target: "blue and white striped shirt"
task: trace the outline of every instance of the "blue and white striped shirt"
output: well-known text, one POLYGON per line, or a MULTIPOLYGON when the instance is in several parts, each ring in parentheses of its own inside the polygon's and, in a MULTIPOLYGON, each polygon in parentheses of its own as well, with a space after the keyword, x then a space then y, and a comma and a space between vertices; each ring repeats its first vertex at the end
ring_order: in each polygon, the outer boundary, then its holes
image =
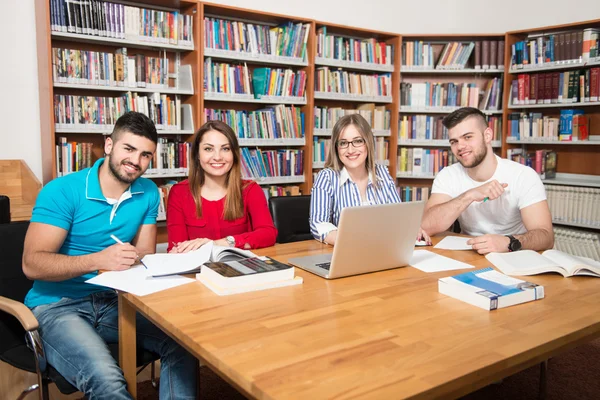
POLYGON ((338 173, 332 169, 328 168, 320 171, 313 185, 311 196, 310 217, 310 226, 313 237, 322 242, 329 232, 337 229, 342 208, 377 204, 400 203, 401 199, 396 189, 394 180, 389 173, 387 167, 380 165, 376 165, 377 190, 372 184, 373 180, 370 173, 366 192, 367 200, 363 202, 357 185, 353 182, 345 168, 338 173))

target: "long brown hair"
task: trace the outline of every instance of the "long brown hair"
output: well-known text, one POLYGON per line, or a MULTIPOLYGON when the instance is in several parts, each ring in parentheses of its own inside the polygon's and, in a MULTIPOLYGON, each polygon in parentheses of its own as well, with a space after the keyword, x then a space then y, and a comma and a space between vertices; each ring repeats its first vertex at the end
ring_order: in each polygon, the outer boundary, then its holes
POLYGON ((367 157, 365 161, 367 172, 371 174, 373 178, 372 184, 377 187, 376 171, 375 166, 375 142, 371 127, 364 117, 359 114, 350 114, 342 117, 337 121, 332 130, 331 143, 324 168, 330 168, 339 173, 344 166, 339 156, 337 144, 341 134, 348 126, 353 125, 357 130, 365 141, 367 149, 367 157))
POLYGON ((242 217, 244 212, 242 194, 242 184, 240 160, 240 150, 238 141, 236 135, 231 127, 220 121, 215 120, 207 122, 199 128, 192 139, 190 159, 189 182, 190 190, 196 205, 196 213, 198 218, 202 218, 201 189, 205 182, 205 173, 201 166, 199 158, 200 146, 201 141, 204 134, 210 131, 216 131, 222 133, 228 140, 233 156, 233 164, 227 175, 226 180, 227 189, 225 201, 223 218, 230 221, 242 217))

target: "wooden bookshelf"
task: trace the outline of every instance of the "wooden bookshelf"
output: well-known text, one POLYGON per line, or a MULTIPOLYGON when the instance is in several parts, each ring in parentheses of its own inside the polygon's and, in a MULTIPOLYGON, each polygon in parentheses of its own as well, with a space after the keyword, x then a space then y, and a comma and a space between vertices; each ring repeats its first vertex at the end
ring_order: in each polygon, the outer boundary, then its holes
MULTIPOLYGON (((394 33, 351 27, 317 20, 314 35, 315 42, 321 41, 321 55, 317 54, 317 43, 315 43, 315 56, 314 60, 315 80, 320 69, 327 68, 331 71, 340 70, 345 72, 371 76, 389 74, 391 90, 387 95, 348 94, 322 91, 315 86, 313 110, 317 107, 338 108, 345 110, 365 109, 367 104, 374 104, 376 108, 383 109, 389 113, 389 129, 375 126, 373 132, 376 140, 382 140, 387 141, 388 155, 385 160, 377 160, 378 164, 387 165, 391 175, 395 177, 396 162, 398 118, 399 96, 399 60, 400 36, 394 33), (369 62, 365 59, 351 61, 342 59, 334 52, 336 40, 352 43, 369 40, 373 40, 377 43, 385 43, 386 48, 391 46, 391 53, 384 64, 383 58, 376 62, 369 62)), ((331 136, 331 128, 319 128, 311 124, 311 137, 327 138, 331 136)), ((324 167, 324 161, 313 161, 312 166, 315 171, 324 167)))
POLYGON ((197 80, 202 88, 199 105, 201 125, 206 121, 205 109, 245 111, 250 112, 263 109, 267 106, 285 105, 286 107, 295 106, 304 114, 305 132, 302 138, 269 138, 245 137, 240 139, 240 146, 270 150, 286 149, 303 151, 303 174, 299 176, 288 176, 261 178, 254 178, 260 185, 298 185, 302 194, 309 193, 312 183, 311 167, 312 163, 312 136, 308 127, 312 125, 313 80, 314 40, 313 42, 314 21, 291 16, 205 2, 200 2, 200 18, 201 43, 198 62, 201 66, 197 80), (305 58, 271 54, 263 52, 248 52, 240 50, 219 48, 224 46, 206 46, 211 37, 206 34, 212 28, 206 24, 207 18, 249 24, 275 27, 290 22, 297 24, 307 24, 309 31, 306 46, 305 58), (250 73, 249 84, 253 86, 252 79, 254 69, 263 67, 289 69, 298 75, 301 71, 306 74, 305 95, 301 97, 285 96, 264 96, 258 100, 253 94, 244 94, 209 92, 204 90, 205 77, 207 73, 204 63, 209 57, 213 62, 235 65, 246 65, 250 73))
POLYGON ((178 142, 185 141, 194 133, 199 121, 199 95, 196 77, 198 73, 198 45, 200 38, 197 2, 188 0, 144 0, 126 5, 166 12, 176 11, 190 19, 193 26, 193 35, 188 41, 159 39, 129 35, 120 37, 94 35, 89 32, 71 32, 54 30, 56 21, 51 13, 49 0, 36 0, 36 17, 38 22, 38 57, 40 64, 40 80, 42 112, 42 148, 44 155, 43 164, 44 182, 57 176, 57 155, 54 147, 59 143, 59 137, 65 137, 69 142, 92 143, 92 164, 98 158, 103 156, 104 137, 112 132, 113 125, 96 125, 87 123, 67 123, 55 119, 55 95, 117 98, 126 93, 148 97, 157 94, 167 96, 175 105, 175 97, 180 105, 181 118, 179 125, 156 125, 160 137, 167 137, 178 142), (129 84, 117 85, 116 81, 110 82, 108 76, 115 77, 107 71, 116 64, 109 66, 105 63, 108 58, 102 60, 106 75, 105 81, 98 81, 100 66, 95 71, 91 59, 89 71, 94 71, 97 79, 82 79, 63 71, 68 76, 61 76, 53 66, 55 48, 79 51, 107 53, 116 60, 117 49, 126 48, 130 57, 139 55, 156 59, 168 60, 168 70, 163 69, 164 84, 129 84))
MULTIPOLYGON (((430 34, 426 35, 402 35, 402 43, 399 56, 400 74, 400 81, 405 90, 407 85, 419 84, 426 82, 433 84, 456 84, 473 83, 478 89, 477 106, 485 93, 488 83, 495 78, 503 78, 505 65, 483 65, 483 41, 496 42, 495 54, 498 55, 497 43, 505 39, 502 34, 430 34), (472 41, 474 43, 473 48, 461 58, 463 62, 452 65, 441 66, 447 44, 460 43, 461 47, 457 46, 455 52, 458 54, 462 48, 467 48, 472 41), (481 58, 480 64, 476 66, 475 59, 475 45, 479 41, 481 58)), ((420 116, 433 117, 430 121, 431 127, 441 118, 461 107, 457 105, 437 104, 422 103, 406 103, 408 97, 401 94, 399 112, 398 155, 396 175, 398 186, 415 188, 430 187, 436 173, 413 173, 400 170, 399 158, 402 148, 412 149, 419 148, 426 150, 444 150, 451 153, 448 139, 426 139, 427 131, 418 133, 418 138, 411 138, 410 131, 407 138, 401 138, 403 121, 420 116)), ((503 121, 502 102, 497 102, 497 108, 489 107, 481 111, 489 117, 503 121)), ((502 144, 502 129, 498 129, 496 133, 497 137, 492 146, 497 152, 501 152, 502 144)), ((503 86, 496 88, 497 95, 503 95, 503 86)), ((492 48, 488 48, 490 56, 492 48)))

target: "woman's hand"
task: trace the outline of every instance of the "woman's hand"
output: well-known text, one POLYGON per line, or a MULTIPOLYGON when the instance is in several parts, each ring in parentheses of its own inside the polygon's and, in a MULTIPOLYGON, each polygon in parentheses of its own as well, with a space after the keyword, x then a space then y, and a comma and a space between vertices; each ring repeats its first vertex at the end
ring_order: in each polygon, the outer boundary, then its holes
POLYGON ((199 238, 195 239, 178 243, 173 246, 169 253, 185 253, 191 251, 197 250, 199 248, 203 245, 211 241, 210 239, 206 238, 199 238))
POLYGON ((416 240, 419 241, 423 240, 424 241, 428 244, 426 245, 432 245, 432 241, 429 235, 421 228, 420 229, 416 240))

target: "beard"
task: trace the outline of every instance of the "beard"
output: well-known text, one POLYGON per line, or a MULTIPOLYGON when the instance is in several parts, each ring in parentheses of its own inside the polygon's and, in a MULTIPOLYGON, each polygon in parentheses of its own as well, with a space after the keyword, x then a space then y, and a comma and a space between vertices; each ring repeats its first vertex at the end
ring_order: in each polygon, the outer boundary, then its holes
POLYGON ((119 181, 123 183, 130 184, 143 174, 144 171, 142 171, 140 166, 126 161, 117 162, 112 160, 112 159, 109 155, 108 160, 109 169, 113 176, 119 181), (136 167, 139 172, 131 174, 123 171, 119 168, 122 165, 128 165, 136 167))
POLYGON ((479 150, 480 151, 474 151, 473 149, 473 153, 474 159, 469 163, 464 162, 461 158, 457 157, 458 160, 461 165, 465 168, 474 168, 481 164, 487 155, 487 148, 484 143, 479 150))

